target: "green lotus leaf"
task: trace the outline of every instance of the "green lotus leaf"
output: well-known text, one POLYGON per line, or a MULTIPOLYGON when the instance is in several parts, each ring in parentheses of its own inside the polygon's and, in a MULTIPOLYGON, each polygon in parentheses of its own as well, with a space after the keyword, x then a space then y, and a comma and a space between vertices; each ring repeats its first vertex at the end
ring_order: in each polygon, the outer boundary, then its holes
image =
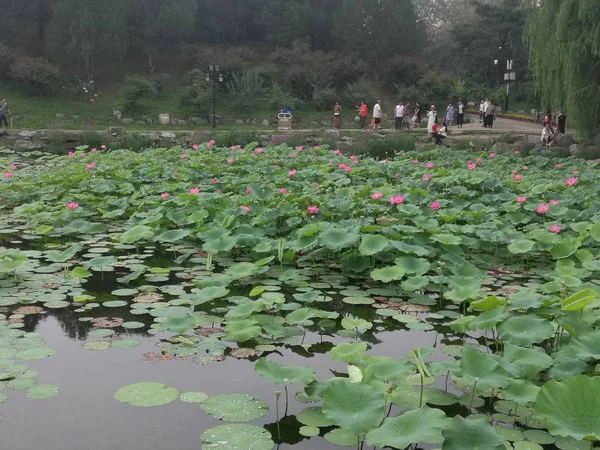
POLYGON ((501 306, 505 306, 507 302, 506 299, 495 297, 497 296, 489 296, 484 299, 471 302, 470 307, 474 310, 481 311, 485 312, 501 306))
POLYGON ((361 436, 358 436, 350 430, 339 428, 337 428, 325 434, 323 437, 326 441, 332 444, 339 446, 350 447, 356 447, 361 440, 361 436))
POLYGON ((263 401, 246 394, 236 393, 222 394, 209 397, 200 404, 201 409, 206 413, 211 415, 219 419, 227 421, 243 422, 257 419, 267 414, 269 408, 267 403, 263 401))
POLYGON ((541 388, 530 381, 513 379, 506 388, 502 390, 502 394, 505 399, 515 402, 521 405, 525 405, 528 403, 534 403, 541 388))
POLYGON ((425 276, 416 276, 405 279, 400 286, 406 291, 415 291, 420 290, 426 287, 430 282, 429 277, 425 276))
POLYGON ((442 432, 444 440, 441 450, 507 450, 503 439, 498 433, 484 418, 476 419, 465 419, 457 415, 442 432))
POLYGON ((505 343, 504 346, 504 358, 509 362, 515 364, 521 368, 521 377, 528 379, 532 379, 536 377, 539 372, 548 368, 553 365, 554 361, 543 349, 537 347, 531 348, 524 348, 505 343))
POLYGON ((550 250, 551 255, 556 259, 566 258, 574 254, 578 249, 581 245, 581 243, 572 238, 564 237, 550 250))
POLYGON ((345 317, 341 322, 342 327, 347 330, 356 330, 354 329, 363 330, 368 330, 372 328, 373 324, 363 319, 357 319, 353 318, 345 317))
POLYGON ((121 388, 115 393, 115 399, 120 402, 130 404, 128 405, 139 407, 150 407, 159 406, 170 403, 179 398, 179 392, 176 388, 169 387, 163 384, 154 382, 146 382, 128 385, 121 388))
POLYGON ((141 344, 141 341, 140 341, 136 339, 120 339, 112 342, 111 347, 114 348, 130 348, 135 347, 141 344))
POLYGON ((90 341, 92 342, 87 342, 83 344, 83 348, 94 351, 101 351, 106 350, 111 347, 111 342, 107 341, 90 341))
POLYGON ((580 311, 587 306, 598 297, 598 293, 592 289, 585 289, 561 301, 561 309, 564 311, 580 311))
POLYGON ((170 230, 159 235, 154 239, 159 242, 164 242, 171 243, 178 242, 187 237, 192 233, 188 230, 182 229, 175 230, 170 230))
POLYGON ((60 252, 53 250, 46 252, 46 258, 53 262, 62 263, 67 261, 72 258, 82 249, 82 245, 75 244, 60 252))
POLYGON ((520 316, 514 316, 510 317, 497 326, 498 334, 504 341, 514 345, 523 346, 528 346, 535 343, 539 343, 553 336, 555 330, 551 323, 546 320, 533 315, 524 315, 520 316))
POLYGON ((331 349, 330 353, 332 361, 343 361, 347 363, 351 363, 356 361, 360 359, 363 354, 367 351, 367 343, 360 341, 353 343, 342 343, 337 345, 331 349))
POLYGON ((43 359, 52 355, 56 354, 56 350, 52 348, 46 347, 36 347, 23 350, 17 354, 18 358, 26 360, 36 360, 43 359))
POLYGON ((384 419, 383 424, 378 428, 370 430, 366 437, 367 443, 376 447, 383 447, 405 448, 412 444, 420 443, 437 444, 442 442, 442 431, 446 424, 447 419, 445 413, 438 409, 433 409, 426 406, 421 408, 406 412, 399 416, 384 419))
POLYGON ((53 397, 57 395, 59 390, 59 387, 55 385, 36 385, 26 390, 26 397, 33 399, 47 399, 53 397))
POLYGON ((205 431, 201 436, 202 448, 214 450, 272 450, 275 444, 270 435, 264 428, 253 425, 243 424, 228 424, 211 428, 205 431))
POLYGON ((316 375, 314 370, 305 366, 296 367, 288 366, 284 366, 276 362, 265 358, 260 358, 255 366, 255 370, 261 377, 269 380, 278 385, 283 385, 300 384, 307 385, 315 381, 316 375))
POLYGON ((513 442, 514 450, 543 450, 543 447, 536 443, 529 441, 515 441, 517 442, 513 442))
POLYGON ((183 334, 194 328, 196 325, 196 321, 194 317, 190 314, 182 316, 167 317, 164 321, 159 324, 159 329, 169 331, 174 333, 183 334))
POLYGON ((399 266, 389 266, 382 268, 376 269, 371 272, 371 278, 377 281, 381 281, 385 283, 388 283, 395 280, 400 280, 405 276, 405 271, 399 266))
POLYGON ((345 297, 341 300, 345 303, 353 305, 370 305, 374 303, 376 302, 372 299, 368 297, 345 297))
POLYGON ((345 248, 354 246, 360 237, 358 233, 348 231, 348 230, 336 227, 331 227, 321 233, 318 239, 319 243, 330 250, 337 251, 341 250, 345 248))
POLYGON ((261 327, 257 324, 256 320, 250 319, 243 320, 233 321, 228 322, 225 328, 225 332, 228 339, 237 342, 245 342, 261 335, 262 331, 261 327))
POLYGON ((595 241, 600 242, 600 223, 596 223, 590 227, 590 235, 595 241))
POLYGON ((372 429, 379 426, 384 416, 384 411, 385 403, 384 394, 372 386, 360 383, 351 383, 349 380, 339 379, 330 382, 323 394, 324 404, 323 402, 322 411, 325 416, 342 428, 358 434, 365 434, 372 429))
POLYGON ((444 245, 460 245, 463 241, 460 236, 456 236, 451 234, 438 233, 440 234, 434 234, 429 238, 433 241, 438 242, 444 245))
POLYGON ((457 332, 464 333, 471 329, 471 324, 474 320, 476 316, 464 316, 449 323, 448 325, 452 330, 457 332))
POLYGON ((317 436, 320 434, 320 430, 318 427, 310 426, 303 426, 299 428, 299 433, 303 436, 308 437, 312 437, 317 436))
POLYGON ((154 236, 154 232, 152 228, 145 225, 136 225, 131 228, 124 233, 120 237, 120 242, 127 244, 132 244, 138 242, 142 240, 151 240, 154 236))
POLYGON ((427 256, 431 254, 430 250, 420 246, 416 245, 412 245, 407 243, 403 241, 389 241, 390 245, 400 251, 407 254, 413 254, 417 256, 427 256))
POLYGON ((600 331, 596 331, 587 333, 572 339, 571 343, 569 344, 568 349, 572 351, 573 355, 582 360, 596 360, 600 359, 600 331))
POLYGON ((198 305, 220 298, 225 297, 230 291, 226 288, 222 286, 211 286, 200 289, 193 293, 194 304, 198 305))
POLYGON ((394 381, 403 379, 409 375, 415 373, 416 369, 412 363, 402 360, 396 360, 386 357, 374 357, 367 354, 363 359, 365 373, 382 381, 394 381))
POLYGON ((208 395, 204 393, 200 392, 185 392, 180 395, 180 401, 188 403, 201 403, 207 399, 208 395))
POLYGON ((77 267, 70 271, 70 275, 75 277, 78 278, 87 278, 91 276, 91 272, 89 272, 86 268, 82 267, 77 267))
POLYGON ((369 235, 371 234, 363 236, 359 249, 360 254, 366 256, 370 256, 375 255, 385 250, 388 246, 388 240, 384 236, 380 235, 369 235))
POLYGON ((535 409, 535 417, 543 421, 551 434, 567 437, 571 437, 577 440, 600 440, 600 391, 600 378, 579 375, 566 378, 561 381, 552 380, 544 384, 537 398, 535 409))
POLYGON ((205 242, 203 246, 203 250, 209 253, 217 254, 223 252, 228 252, 232 250, 236 246, 237 242, 237 238, 230 236, 222 236, 218 238, 210 241, 205 242))
POLYGON ((496 307, 497 308, 486 311, 482 313, 477 316, 470 322, 469 327, 470 330, 484 330, 491 329, 497 325, 500 322, 506 319, 507 315, 505 308, 496 307))
POLYGON ((461 376, 468 378, 471 382, 481 384, 487 387, 502 388, 506 387, 510 382, 510 378, 506 372, 500 367, 498 362, 489 355, 473 348, 465 348, 462 353, 460 364, 461 376))
POLYGON ((423 275, 428 272, 431 265, 427 259, 422 258, 418 258, 411 256, 402 256, 395 259, 395 264, 399 266, 404 270, 406 274, 413 274, 417 276, 423 275))
POLYGON ((90 260, 84 263, 83 262, 83 266, 88 268, 90 267, 94 267, 98 268, 103 267, 109 267, 113 265, 113 264, 117 262, 117 258, 114 256, 105 256, 103 257, 97 257, 90 260))
POLYGON ((530 240, 524 239, 526 240, 520 240, 510 244, 508 247, 509 251, 514 254, 522 254, 527 253, 531 251, 535 245, 535 242, 530 240))

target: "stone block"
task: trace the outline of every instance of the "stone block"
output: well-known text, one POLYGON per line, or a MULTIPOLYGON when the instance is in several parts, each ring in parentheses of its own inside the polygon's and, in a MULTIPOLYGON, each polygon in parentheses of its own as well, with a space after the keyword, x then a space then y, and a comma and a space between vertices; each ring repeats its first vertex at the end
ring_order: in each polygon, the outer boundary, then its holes
POLYGON ((134 123, 134 119, 132 118, 122 118, 121 121, 121 123, 126 124, 132 124, 134 123))
POLYGON ((160 124, 164 125, 168 125, 170 122, 170 115, 168 114, 159 114, 158 119, 160 124))
POLYGON ((119 136, 123 136, 126 132, 124 128, 120 127, 110 127, 109 132, 109 134, 116 137, 119 136))
POLYGON ((567 147, 567 148, 574 144, 575 142, 571 136, 564 134, 560 134, 556 140, 556 145, 562 147, 567 147))

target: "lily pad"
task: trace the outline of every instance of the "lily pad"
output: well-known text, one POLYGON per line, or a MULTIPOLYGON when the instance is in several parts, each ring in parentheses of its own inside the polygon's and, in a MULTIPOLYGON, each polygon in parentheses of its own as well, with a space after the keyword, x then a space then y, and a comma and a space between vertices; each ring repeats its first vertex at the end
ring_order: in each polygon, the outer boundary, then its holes
POLYGON ((200 392, 185 392, 180 395, 180 399, 182 402, 191 403, 201 403, 207 399, 208 395, 204 393, 200 392))
POLYGON ((53 397, 57 395, 59 390, 59 387, 55 385, 37 385, 27 389, 26 394, 27 397, 33 399, 47 399, 53 397))
POLYGON ((179 398, 179 390, 160 383, 151 382, 133 384, 120 388, 115 394, 115 399, 120 402, 126 403, 132 406, 141 407, 151 407, 164 405, 170 403, 179 398))
POLYGON ((225 424, 206 430, 201 436, 202 448, 214 450, 272 450, 275 444, 270 435, 265 429, 254 425, 242 424, 225 424))
POLYGON ((95 351, 99 351, 106 350, 111 347, 111 342, 107 341, 90 341, 92 342, 87 342, 83 344, 84 349, 95 351))
POLYGON ((238 421, 243 422, 257 419, 267 414, 269 408, 267 403, 263 401, 246 394, 235 393, 229 394, 221 394, 210 397, 201 403, 201 407, 204 412, 222 420, 231 421, 238 421))

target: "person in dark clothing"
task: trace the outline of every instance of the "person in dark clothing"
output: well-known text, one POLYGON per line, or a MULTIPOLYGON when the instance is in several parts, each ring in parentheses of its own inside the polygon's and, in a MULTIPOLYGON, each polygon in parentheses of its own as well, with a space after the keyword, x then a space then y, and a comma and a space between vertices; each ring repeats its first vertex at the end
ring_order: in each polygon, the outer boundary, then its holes
POLYGON ((567 115, 562 112, 560 112, 557 118, 557 124, 558 130, 560 134, 565 134, 566 132, 566 121, 567 117, 565 116, 567 115))
POLYGON ((8 114, 8 106, 6 98, 3 98, 0 102, 0 127, 4 126, 4 127, 8 128, 8 122, 7 118, 8 114))

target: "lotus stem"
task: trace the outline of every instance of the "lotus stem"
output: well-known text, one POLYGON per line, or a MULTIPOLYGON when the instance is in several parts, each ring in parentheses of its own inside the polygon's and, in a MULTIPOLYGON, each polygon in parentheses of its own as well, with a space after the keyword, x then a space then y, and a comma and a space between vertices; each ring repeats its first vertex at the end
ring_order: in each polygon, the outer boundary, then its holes
POLYGON ((450 371, 449 369, 447 372, 445 384, 445 392, 448 392, 448 383, 449 379, 450 371))
POLYGON ((477 379, 474 383, 473 390, 472 394, 469 408, 471 409, 474 401, 475 391, 476 393, 477 379))
POLYGON ((423 406, 423 402, 424 384, 424 376, 421 370, 420 372, 421 389, 420 392, 420 403, 419 407, 421 408, 423 406))
POLYGON ((517 416, 518 407, 518 403, 515 402, 514 416, 517 416))
POLYGON ((287 386, 284 386, 286 401, 286 405, 285 412, 284 416, 287 416, 289 403, 289 399, 288 390, 287 386))
POLYGON ((277 426, 278 440, 281 440, 280 428, 279 417, 279 398, 281 395, 281 391, 275 391, 276 399, 276 413, 277 423, 276 421, 277 426))

